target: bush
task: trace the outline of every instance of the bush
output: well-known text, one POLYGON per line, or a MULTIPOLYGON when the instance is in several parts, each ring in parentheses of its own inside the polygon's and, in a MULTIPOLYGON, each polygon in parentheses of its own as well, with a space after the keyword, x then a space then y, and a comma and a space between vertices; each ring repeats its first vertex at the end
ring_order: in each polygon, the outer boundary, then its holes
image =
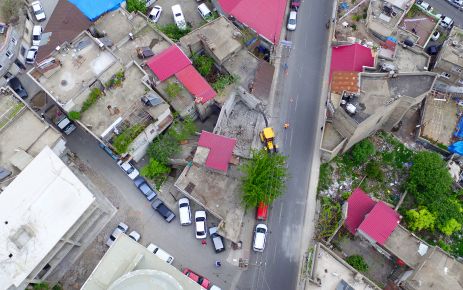
POLYGON ((80 112, 82 113, 86 111, 95 103, 96 103, 101 96, 102 94, 101 90, 97 88, 93 88, 95 89, 92 89, 89 95, 83 104, 80 112))
POLYGON ((353 31, 356 31, 357 29, 357 25, 356 24, 352 24, 351 26, 353 31))
POLYGON ((137 124, 126 129, 120 134, 115 137, 113 141, 113 145, 117 153, 120 154, 127 152, 128 148, 131 143, 144 129, 143 125, 137 124))
POLYGON ((130 12, 138 11, 144 14, 147 12, 146 2, 143 0, 126 0, 126 9, 130 12))
POLYGON ((365 172, 368 178, 381 182, 384 181, 384 174, 378 162, 373 160, 368 163, 365 169, 365 172))
POLYGON ((235 75, 231 75, 225 74, 227 75, 220 75, 218 79, 212 84, 212 87, 219 93, 224 90, 227 86, 237 82, 239 81, 239 77, 235 75))
POLYGON ((141 175, 151 179, 155 182, 157 189, 159 189, 163 182, 167 179, 167 175, 170 173, 171 169, 164 164, 155 159, 151 158, 148 164, 142 168, 141 169, 141 175))
POLYGON ((406 213, 406 219, 410 229, 414 231, 419 230, 417 231, 428 229, 433 230, 436 218, 434 215, 425 208, 420 209, 422 210, 408 210, 406 213))
POLYGON ((19 0, 2 0, 3 4, 1 4, 1 9, 2 17, 9 23, 17 21, 19 15, 19 11, 21 6, 21 1, 19 0))
POLYGON ((81 117, 81 113, 77 111, 70 111, 68 114, 69 119, 72 120, 79 120, 81 117))
POLYGON ((447 219, 446 223, 441 226, 438 225, 439 228, 441 232, 448 236, 452 235, 455 232, 459 230, 461 230, 462 226, 456 219, 453 218, 448 220, 447 219))
POLYGON ((364 163, 370 159, 375 153, 375 147, 373 143, 369 140, 365 139, 354 145, 350 153, 351 158, 354 163, 354 165, 360 165, 364 163))
POLYGON ((212 69, 214 65, 214 60, 210 57, 206 55, 197 55, 193 56, 193 64, 194 66, 203 77, 208 76, 212 71, 212 69))
POLYGON ((121 70, 111 77, 111 79, 106 82, 105 85, 107 88, 111 88, 116 87, 122 84, 123 80, 125 80, 125 72, 122 70, 121 70))
POLYGON ((350 191, 346 191, 348 192, 343 192, 341 195, 342 200, 346 201, 351 195, 353 193, 350 191))
POLYGON ((361 20, 362 18, 362 16, 357 14, 356 14, 352 16, 352 20, 356 21, 357 22, 361 20))
POLYGON ((347 256, 346 261, 347 263, 360 272, 364 272, 368 271, 368 265, 365 261, 363 257, 359 255, 352 255, 348 257, 347 256))
POLYGON ((342 211, 340 203, 335 202, 327 196, 323 196, 320 200, 321 204, 318 222, 316 226, 317 238, 319 240, 326 240, 332 236, 334 232, 337 228, 342 217, 342 211))
POLYGON ((187 34, 188 34, 191 30, 190 26, 183 30, 178 28, 176 24, 172 23, 161 26, 159 26, 159 29, 171 39, 176 42, 180 40, 179 39, 187 34))
POLYGON ((318 186, 318 191, 325 190, 327 190, 329 187, 332 181, 332 169, 329 163, 324 163, 320 165, 320 170, 318 186))
POLYGON ((178 83, 174 82, 169 82, 166 87, 165 90, 169 97, 173 98, 178 96, 182 89, 182 88, 178 83))

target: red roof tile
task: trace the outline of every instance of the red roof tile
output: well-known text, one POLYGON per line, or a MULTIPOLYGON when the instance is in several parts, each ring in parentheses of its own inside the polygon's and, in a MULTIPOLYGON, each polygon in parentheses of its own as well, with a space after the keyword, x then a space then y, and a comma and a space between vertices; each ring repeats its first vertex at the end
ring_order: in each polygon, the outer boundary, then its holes
POLYGON ((177 45, 173 45, 159 54, 154 56, 148 60, 147 64, 160 81, 164 81, 186 67, 191 64, 190 60, 177 45))
POLYGON ((175 74, 177 78, 185 87, 196 99, 195 101, 203 104, 210 100, 214 98, 217 94, 209 84, 199 73, 191 64, 175 74))
POLYGON ((374 58, 371 49, 366 47, 359 44, 350 45, 335 47, 332 48, 332 55, 330 71, 330 79, 333 72, 338 71, 349 71, 362 72, 364 66, 370 67, 374 66, 374 58))
POLYGON ((233 16, 242 23, 245 24, 270 41, 274 43, 278 43, 284 18, 287 0, 219 0, 220 5, 225 12, 233 16))
POLYGON ((359 187, 353 191, 352 195, 348 198, 347 203, 348 201, 348 206, 347 217, 345 222, 345 226, 349 231, 351 233, 355 235, 357 231, 357 229, 360 225, 364 219, 366 214, 367 214, 371 211, 375 204, 375 202, 364 192, 359 187))
POLYGON ((236 139, 230 138, 215 134, 206 131, 202 131, 200 138, 198 142, 198 146, 204 147, 210 149, 206 162, 206 167, 207 167, 222 171, 227 172, 229 163, 232 157, 233 150, 236 143, 236 139))
POLYGON ((379 201, 368 214, 358 228, 358 230, 367 235, 378 243, 378 244, 383 245, 396 227, 399 224, 400 218, 399 214, 383 202, 379 201))

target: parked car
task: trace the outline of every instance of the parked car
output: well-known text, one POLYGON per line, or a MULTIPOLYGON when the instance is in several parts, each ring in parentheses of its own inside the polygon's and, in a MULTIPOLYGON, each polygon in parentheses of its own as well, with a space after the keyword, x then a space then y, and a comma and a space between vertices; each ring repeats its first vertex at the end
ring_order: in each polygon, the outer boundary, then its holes
POLYGON ((422 2, 418 4, 418 5, 426 11, 430 13, 433 11, 433 7, 428 3, 423 1, 422 2))
POLYGON ((211 285, 210 281, 206 278, 197 274, 191 270, 187 268, 186 268, 181 272, 197 283, 203 287, 204 288, 208 290, 211 285))
POLYGON ((201 17, 206 21, 210 21, 212 18, 212 14, 210 10, 204 2, 197 7, 197 9, 201 17))
POLYGON ((158 198, 157 199, 156 197, 151 206, 157 212, 168 222, 170 222, 175 218, 175 214, 158 198))
POLYGON ((444 16, 446 17, 443 17, 440 23, 440 26, 447 29, 451 29, 454 23, 453 19, 450 18, 450 17, 444 16))
POLYGON ((291 3, 291 9, 297 11, 298 11, 299 8, 301 3, 301 0, 292 0, 291 3))
POLYGON ((123 160, 119 160, 117 163, 124 172, 133 180, 137 177, 139 176, 139 172, 133 165, 126 161, 126 162, 121 161, 123 160))
POLYGON ((171 265, 174 259, 173 256, 172 256, 162 249, 155 245, 151 243, 147 246, 147 248, 148 250, 157 256, 157 257, 166 262, 171 265))
POLYGON ((148 17, 153 23, 157 23, 159 19, 162 12, 162 7, 158 5, 155 5, 149 14, 148 17))
POLYGON ((287 27, 288 30, 293 31, 296 29, 296 25, 297 13, 296 11, 291 11, 289 14, 288 20, 287 27))
POLYGON ((32 35, 32 45, 37 46, 39 46, 41 41, 42 35, 42 27, 39 25, 35 25, 33 26, 32 35))
POLYGON ((8 82, 9 85, 17 95, 23 99, 26 99, 28 96, 28 94, 17 77, 12 77, 8 82))
POLYGON ((196 211, 195 214, 196 237, 198 239, 205 239, 207 236, 207 231, 206 220, 207 222, 206 216, 206 212, 204 211, 196 211))
POLYGON ((27 50, 25 61, 26 59, 26 63, 33 64, 35 61, 38 50, 38 46, 31 46, 28 51, 27 50))
POLYGON ((426 50, 429 55, 437 55, 440 49, 441 49, 441 45, 432 45, 427 48, 427 50, 426 50))
POLYGON ((107 241, 106 244, 109 248, 111 246, 119 235, 123 233, 126 233, 128 229, 128 227, 125 223, 121 222, 113 231, 107 241))
POLYGON ((102 143, 99 143, 99 147, 103 149, 111 158, 115 160, 119 160, 119 158, 116 153, 113 152, 109 147, 102 143))
POLYGON ((133 239, 133 240, 137 242, 139 241, 141 237, 139 233, 135 231, 132 231, 129 235, 129 237, 133 239))
POLYGON ((222 252, 226 249, 225 248, 223 241, 223 238, 217 233, 218 229, 217 227, 211 227, 210 229, 209 227, 209 232, 215 252, 218 253, 222 252))
POLYGON ((157 195, 157 194, 150 186, 143 177, 139 176, 134 179, 134 183, 137 188, 142 192, 149 201, 153 200, 157 195))
POLYGON ((152 5, 157 1, 155 0, 145 0, 146 2, 146 7, 150 7, 152 5))
POLYGON ((179 208, 179 217, 181 225, 190 225, 192 221, 191 220, 191 211, 190 204, 188 198, 182 198, 178 200, 179 208))
POLYGON ((1 167, 0 168, 0 181, 2 181, 11 175, 12 173, 11 171, 5 168, 1 167))
POLYGON ((174 21, 176 24, 178 28, 183 30, 187 28, 187 26, 183 13, 179 4, 176 4, 171 7, 173 13, 174 21))
POLYGON ((431 36, 431 40, 436 41, 438 40, 440 36, 440 32, 436 30, 436 32, 435 30, 431 36))
POLYGON ((268 216, 268 205, 266 205, 262 202, 260 202, 257 208, 256 213, 256 219, 260 221, 266 221, 268 216))
POLYGON ((34 15, 36 19, 36 20, 40 22, 45 20, 46 18, 46 16, 42 6, 40 2, 41 1, 35 1, 31 3, 31 5, 34 15))
POLYGON ((254 236, 253 249, 254 251, 258 252, 262 252, 264 251, 266 238, 267 232, 267 226, 264 224, 258 224, 256 227, 254 236))

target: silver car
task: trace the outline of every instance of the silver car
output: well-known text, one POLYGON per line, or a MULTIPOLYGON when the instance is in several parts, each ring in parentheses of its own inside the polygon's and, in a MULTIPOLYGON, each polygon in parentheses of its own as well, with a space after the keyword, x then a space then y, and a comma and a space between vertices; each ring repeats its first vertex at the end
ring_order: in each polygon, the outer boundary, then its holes
POLYGON ((109 247, 113 244, 117 237, 123 233, 126 233, 128 229, 128 227, 125 223, 121 222, 113 231, 106 243, 107 246, 109 247))

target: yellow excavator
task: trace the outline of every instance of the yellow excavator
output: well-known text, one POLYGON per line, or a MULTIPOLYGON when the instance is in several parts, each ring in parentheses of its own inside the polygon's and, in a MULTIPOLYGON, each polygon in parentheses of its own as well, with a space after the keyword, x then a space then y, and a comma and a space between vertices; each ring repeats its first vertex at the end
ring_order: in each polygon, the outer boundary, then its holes
POLYGON ((275 143, 275 133, 272 127, 266 127, 259 133, 261 141, 264 145, 265 150, 270 153, 277 153, 277 146, 275 143))

